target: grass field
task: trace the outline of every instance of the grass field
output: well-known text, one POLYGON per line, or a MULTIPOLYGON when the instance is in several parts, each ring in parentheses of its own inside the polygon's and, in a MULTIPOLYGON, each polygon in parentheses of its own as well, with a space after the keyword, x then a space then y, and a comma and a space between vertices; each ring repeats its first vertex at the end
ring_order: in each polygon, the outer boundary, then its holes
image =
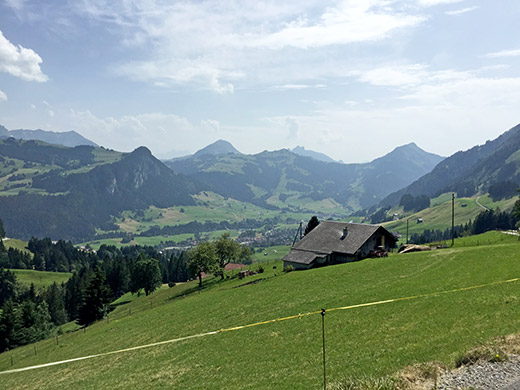
MULTIPOLYGON (((63 334, 58 346, 54 339, 36 343, 36 354, 33 346, 22 347, 0 355, 0 369, 4 370, 109 351, 321 309, 443 291, 520 277, 519 242, 472 246, 403 255, 393 255, 386 259, 376 259, 300 272, 280 273, 281 262, 264 265, 265 272, 243 280, 233 279, 220 283, 213 279, 207 282, 211 287, 199 293, 184 295, 195 287, 193 282, 175 286, 119 306, 110 314, 110 322, 102 321, 91 326, 87 330, 63 334), (242 285, 255 279, 264 279, 255 284, 242 285)), ((130 388, 245 389, 270 388, 307 389, 320 387, 322 375, 321 316, 311 315, 296 319, 202 337, 170 344, 25 372, 2 375, 2 386, 11 389, 62 389, 130 388)), ((390 375, 410 364, 435 360, 450 364, 465 351, 499 336, 520 331, 520 281, 426 298, 326 313, 327 365, 329 384, 347 377, 390 375)), ((500 237, 484 236, 480 239, 499 242, 500 237)))
POLYGON ((3 240, 3 242, 6 249, 13 248, 28 253, 33 258, 33 254, 27 247, 28 242, 17 239, 8 238, 3 240))
POLYGON ((47 287, 55 282, 59 284, 68 280, 72 275, 71 273, 59 272, 52 272, 31 270, 11 269, 11 271, 15 273, 18 280, 24 284, 29 286, 32 282, 36 287, 47 287))
MULTIPOLYGON (((451 214, 452 210, 451 201, 451 194, 444 194, 432 200, 430 208, 414 213, 407 215, 396 221, 387 222, 382 225, 388 230, 394 232, 399 232, 402 236, 406 235, 407 218, 409 221, 408 228, 409 234, 420 233, 427 229, 434 230, 439 229, 443 231, 451 226, 451 214), (421 223, 416 223, 419 218, 424 221, 421 223)), ((468 198, 455 198, 455 225, 462 225, 474 219, 478 214, 485 210, 477 202, 486 207, 494 209, 498 207, 502 210, 509 210, 517 199, 517 197, 515 197, 497 202, 493 202, 487 194, 483 196, 468 198)), ((402 209, 396 208, 390 212, 397 212, 402 213, 402 209)))
POLYGON ((252 254, 253 261, 258 262, 268 262, 280 260, 284 256, 289 252, 290 246, 281 245, 283 246, 276 246, 265 248, 263 248, 261 252, 256 252, 252 254))

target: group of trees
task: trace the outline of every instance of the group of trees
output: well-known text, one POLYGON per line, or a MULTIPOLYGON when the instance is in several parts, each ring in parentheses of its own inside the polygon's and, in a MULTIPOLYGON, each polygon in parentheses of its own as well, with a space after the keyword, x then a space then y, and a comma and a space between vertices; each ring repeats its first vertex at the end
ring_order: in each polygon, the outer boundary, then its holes
POLYGON ((226 265, 232 262, 242 261, 247 261, 251 256, 251 252, 249 247, 242 245, 231 239, 228 233, 224 233, 220 238, 212 242, 208 241, 200 243, 195 247, 188 251, 188 269, 199 279, 199 287, 202 287, 202 279, 203 273, 211 273, 224 280, 224 272, 226 265))
MULTIPOLYGON (((15 274, 11 271, 0 268, 0 352, 21 345, 34 342, 47 337, 59 326, 68 321, 75 321, 80 325, 85 326, 103 318, 110 309, 109 303, 127 291, 136 292, 144 291, 147 296, 163 283, 159 261, 149 257, 142 251, 135 259, 122 257, 120 261, 107 259, 99 261, 92 265, 88 264, 77 270, 67 282, 60 285, 55 283, 45 289, 25 286, 17 281, 15 274)), ((175 263, 174 259, 170 259, 168 263, 175 263)))
POLYGON ((66 321, 66 316, 61 295, 60 285, 54 284, 45 289, 38 290, 32 285, 28 287, 19 283, 14 272, 0 268, 0 303, 1 307, 0 322, 0 352, 43 339, 51 335, 55 328, 66 321))
POLYGON ((430 198, 426 195, 419 195, 415 196, 410 194, 406 194, 402 196, 399 205, 403 207, 403 212, 414 211, 419 211, 429 207, 430 205, 430 198))
MULTIPOLYGON (((34 259, 24 251, 15 250, 16 255, 9 255, 0 239, 0 310, 0 352, 9 349, 48 337, 62 324, 69 321, 76 321, 79 325, 86 326, 104 317, 110 309, 110 303, 126 292, 152 294, 163 282, 171 285, 197 276, 202 284, 202 273, 211 273, 223 279, 225 266, 231 262, 249 260, 251 255, 250 249, 231 239, 227 233, 216 240, 202 243, 188 252, 173 253, 169 256, 148 246, 131 246, 120 248, 113 246, 102 245, 97 252, 77 249, 69 242, 60 241, 53 243, 48 239, 31 239, 28 246, 34 254, 34 259), (46 288, 27 287, 17 281, 16 276, 13 272, 2 268, 5 264, 13 268, 33 268, 52 271, 73 271, 72 277, 65 283, 60 285, 55 283, 46 288)), ((4 231, 0 220, 0 237, 4 231)))

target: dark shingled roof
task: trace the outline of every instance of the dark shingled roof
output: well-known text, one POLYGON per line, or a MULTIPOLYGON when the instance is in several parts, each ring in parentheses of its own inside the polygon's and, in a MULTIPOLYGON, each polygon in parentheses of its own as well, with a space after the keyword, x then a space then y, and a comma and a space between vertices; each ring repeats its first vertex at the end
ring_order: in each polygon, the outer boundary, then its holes
POLYGON ((334 252, 350 255, 354 255, 362 246, 378 229, 383 229, 390 237, 391 233, 379 225, 323 221, 293 247, 289 253, 282 259, 285 261, 306 264, 310 264, 317 257, 323 257, 334 252), (348 234, 344 238, 344 230, 345 226, 348 230, 348 234))

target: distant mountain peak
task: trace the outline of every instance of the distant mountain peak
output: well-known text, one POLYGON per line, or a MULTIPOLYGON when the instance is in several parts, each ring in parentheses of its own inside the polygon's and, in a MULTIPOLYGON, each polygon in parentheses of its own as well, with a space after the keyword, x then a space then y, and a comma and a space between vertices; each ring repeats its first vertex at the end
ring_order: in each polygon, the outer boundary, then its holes
POLYGON ((192 157, 199 157, 203 155, 208 155, 231 154, 241 154, 231 143, 225 140, 220 139, 209 145, 197 151, 192 157))
POLYGON ((310 157, 316 160, 324 162, 336 162, 336 161, 325 154, 323 153, 305 149, 305 147, 301 146, 297 146, 289 151, 293 153, 301 156, 310 157))
POLYGON ((30 140, 37 140, 52 144, 55 144, 70 147, 76 147, 74 146, 84 145, 97 147, 98 145, 84 137, 75 131, 58 132, 42 130, 43 129, 29 130, 23 129, 13 130, 9 130, 0 124, 0 138, 5 138, 12 137, 17 139, 30 140))
POLYGON ((150 150, 146 147, 144 146, 140 146, 130 153, 130 154, 135 155, 151 156, 152 154, 150 150))

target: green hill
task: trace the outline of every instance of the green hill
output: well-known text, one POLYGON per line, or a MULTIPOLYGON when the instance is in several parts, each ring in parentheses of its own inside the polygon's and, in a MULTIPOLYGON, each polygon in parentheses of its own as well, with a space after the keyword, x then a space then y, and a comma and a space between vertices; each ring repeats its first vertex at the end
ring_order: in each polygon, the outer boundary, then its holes
MULTIPOLYGON (((443 231, 451 227, 451 215, 452 209, 451 194, 447 193, 431 200, 431 206, 423 210, 416 212, 403 213, 402 207, 395 207, 387 212, 388 216, 396 213, 400 216, 398 220, 382 223, 390 231, 397 232, 403 236, 401 242, 405 241, 406 230, 408 221, 408 225, 409 235, 416 233, 422 233, 425 229, 443 231), (422 222, 418 223, 419 218, 422 222)), ((463 225, 474 219, 480 213, 486 208, 493 209, 499 208, 504 211, 511 210, 518 197, 513 197, 494 202, 487 194, 482 196, 477 196, 455 199, 455 225, 463 225)))
MULTIPOLYGON (((288 316, 345 306, 456 289, 508 280, 520 276, 520 264, 517 259, 519 245, 516 236, 502 244, 471 246, 429 252, 398 255, 300 272, 280 273, 281 263, 264 264, 265 272, 242 280, 230 279, 222 283, 208 281, 208 288, 199 293, 185 295, 194 284, 182 284, 119 306, 110 314, 110 321, 100 321, 86 329, 59 336, 59 345, 54 338, 0 354, 0 370, 6 370, 111 351, 288 316)), ((309 389, 322 387, 322 348, 321 315, 315 314, 197 338, 24 372, 1 375, 2 385, 9 389, 108 388, 216 388, 250 389, 267 388, 309 389)), ((464 351, 500 336, 520 331, 519 280, 467 290, 372 306, 327 312, 325 319, 328 383, 334 384, 346 377, 378 377, 393 374, 408 365, 435 360, 451 365, 464 351)))

